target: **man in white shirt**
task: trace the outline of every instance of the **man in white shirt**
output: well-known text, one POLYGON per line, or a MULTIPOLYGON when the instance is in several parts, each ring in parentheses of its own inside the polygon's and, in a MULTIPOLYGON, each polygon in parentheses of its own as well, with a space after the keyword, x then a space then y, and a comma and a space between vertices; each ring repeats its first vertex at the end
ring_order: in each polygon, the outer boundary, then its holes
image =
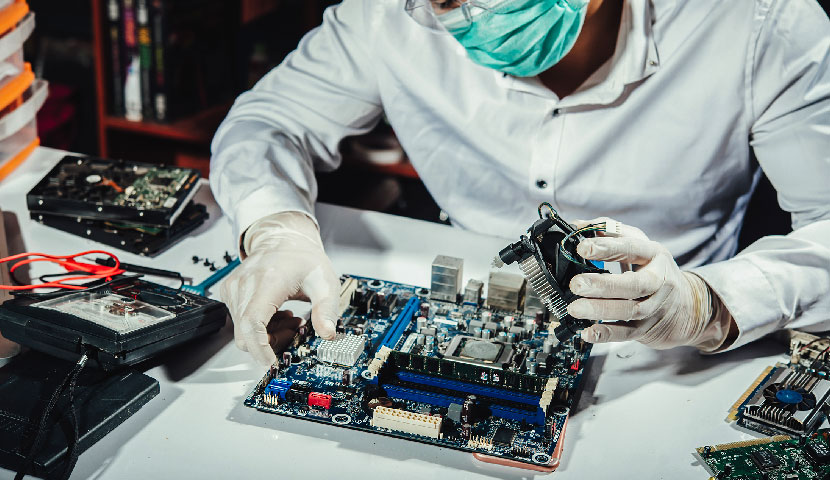
POLYGON ((338 144, 343 137, 368 132, 384 112, 425 185, 456 227, 499 236, 518 236, 532 221, 538 204, 550 201, 564 218, 612 217, 628 225, 625 237, 596 239, 579 246, 585 257, 641 264, 640 270, 609 278, 577 277, 570 286, 583 297, 569 307, 575 317, 605 321, 583 333, 583 339, 598 342, 636 339, 660 349, 689 344, 711 353, 745 344, 784 326, 825 330, 830 326, 830 22, 814 0, 449 0, 346 0, 326 12, 323 25, 308 35, 285 61, 239 98, 214 139, 210 182, 217 199, 234 223, 246 259, 221 288, 234 320, 236 343, 265 365, 275 361, 268 334, 272 316, 287 298, 310 299, 314 329, 323 337, 333 337, 338 291, 337 278, 322 248, 312 211, 317 192, 313 169, 330 170, 339 166, 338 144), (792 214, 794 232, 784 237, 765 237, 735 256, 743 214, 762 169, 777 189, 781 206, 792 214))

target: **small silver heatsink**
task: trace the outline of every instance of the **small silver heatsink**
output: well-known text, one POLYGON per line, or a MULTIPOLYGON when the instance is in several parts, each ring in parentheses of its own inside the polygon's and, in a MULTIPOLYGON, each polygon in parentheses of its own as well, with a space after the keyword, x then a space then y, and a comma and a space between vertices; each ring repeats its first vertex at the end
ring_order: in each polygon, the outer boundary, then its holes
POLYGON ((364 337, 357 335, 338 333, 333 340, 323 340, 318 347, 317 355, 318 359, 324 362, 340 365, 349 366, 354 366, 364 350, 366 341, 364 337))

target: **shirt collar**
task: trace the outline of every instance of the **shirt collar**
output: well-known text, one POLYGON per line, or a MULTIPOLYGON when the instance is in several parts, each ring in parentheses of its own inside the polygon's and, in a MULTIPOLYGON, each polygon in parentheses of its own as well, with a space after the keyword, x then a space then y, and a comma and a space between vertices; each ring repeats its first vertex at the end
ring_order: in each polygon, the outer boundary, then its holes
MULTIPOLYGON (((651 0, 625 0, 615 52, 613 56, 603 65, 575 92, 561 101, 561 107, 587 105, 604 105, 613 103, 624 93, 626 86, 641 81, 657 72, 660 67, 660 59, 653 32, 654 16, 654 7, 651 0)), ((507 76, 499 72, 494 72, 499 78, 498 82, 509 88, 546 97, 556 97, 553 93, 542 84, 538 77, 526 78, 507 76)))

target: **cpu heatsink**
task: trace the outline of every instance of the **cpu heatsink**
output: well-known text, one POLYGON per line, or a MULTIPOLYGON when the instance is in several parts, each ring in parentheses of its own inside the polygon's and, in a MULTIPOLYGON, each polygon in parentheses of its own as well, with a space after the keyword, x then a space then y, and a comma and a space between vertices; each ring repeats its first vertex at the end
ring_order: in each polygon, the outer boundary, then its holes
POLYGON ((830 395, 830 382, 806 373, 797 371, 789 367, 777 368, 745 404, 741 415, 744 425, 750 428, 764 430, 769 429, 779 432, 793 433, 799 435, 809 434, 816 429, 824 418, 826 406, 830 395))
POLYGON ((531 256, 520 262, 520 269, 527 279, 538 297, 542 300, 550 312, 554 314, 558 320, 562 320, 567 314, 567 305, 561 295, 551 286, 540 267, 535 257, 531 256))

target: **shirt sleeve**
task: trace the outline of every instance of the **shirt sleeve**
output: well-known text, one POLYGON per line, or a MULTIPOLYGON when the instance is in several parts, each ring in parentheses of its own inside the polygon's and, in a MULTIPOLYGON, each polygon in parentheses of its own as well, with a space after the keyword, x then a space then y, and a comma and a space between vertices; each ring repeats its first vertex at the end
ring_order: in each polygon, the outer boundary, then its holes
POLYGON ((233 224, 237 238, 255 221, 267 215, 289 211, 298 211, 313 217, 313 205, 318 195, 314 169, 333 170, 341 164, 337 146, 344 137, 367 132, 376 124, 382 113, 373 63, 368 49, 374 29, 369 26, 367 3, 374 0, 347 0, 326 10, 322 25, 305 36, 295 51, 257 83, 253 89, 239 96, 213 139, 210 182, 215 198, 233 224))
POLYGON ((771 236, 760 239, 731 260, 694 269, 723 301, 735 320, 740 332, 730 349, 745 344, 783 327, 818 331, 830 329, 830 21, 815 0, 759 1, 773 7, 761 12, 756 47, 750 54, 747 72, 750 83, 748 103, 752 111, 751 144, 759 164, 776 189, 780 205, 791 214, 794 232, 786 236, 771 236))

